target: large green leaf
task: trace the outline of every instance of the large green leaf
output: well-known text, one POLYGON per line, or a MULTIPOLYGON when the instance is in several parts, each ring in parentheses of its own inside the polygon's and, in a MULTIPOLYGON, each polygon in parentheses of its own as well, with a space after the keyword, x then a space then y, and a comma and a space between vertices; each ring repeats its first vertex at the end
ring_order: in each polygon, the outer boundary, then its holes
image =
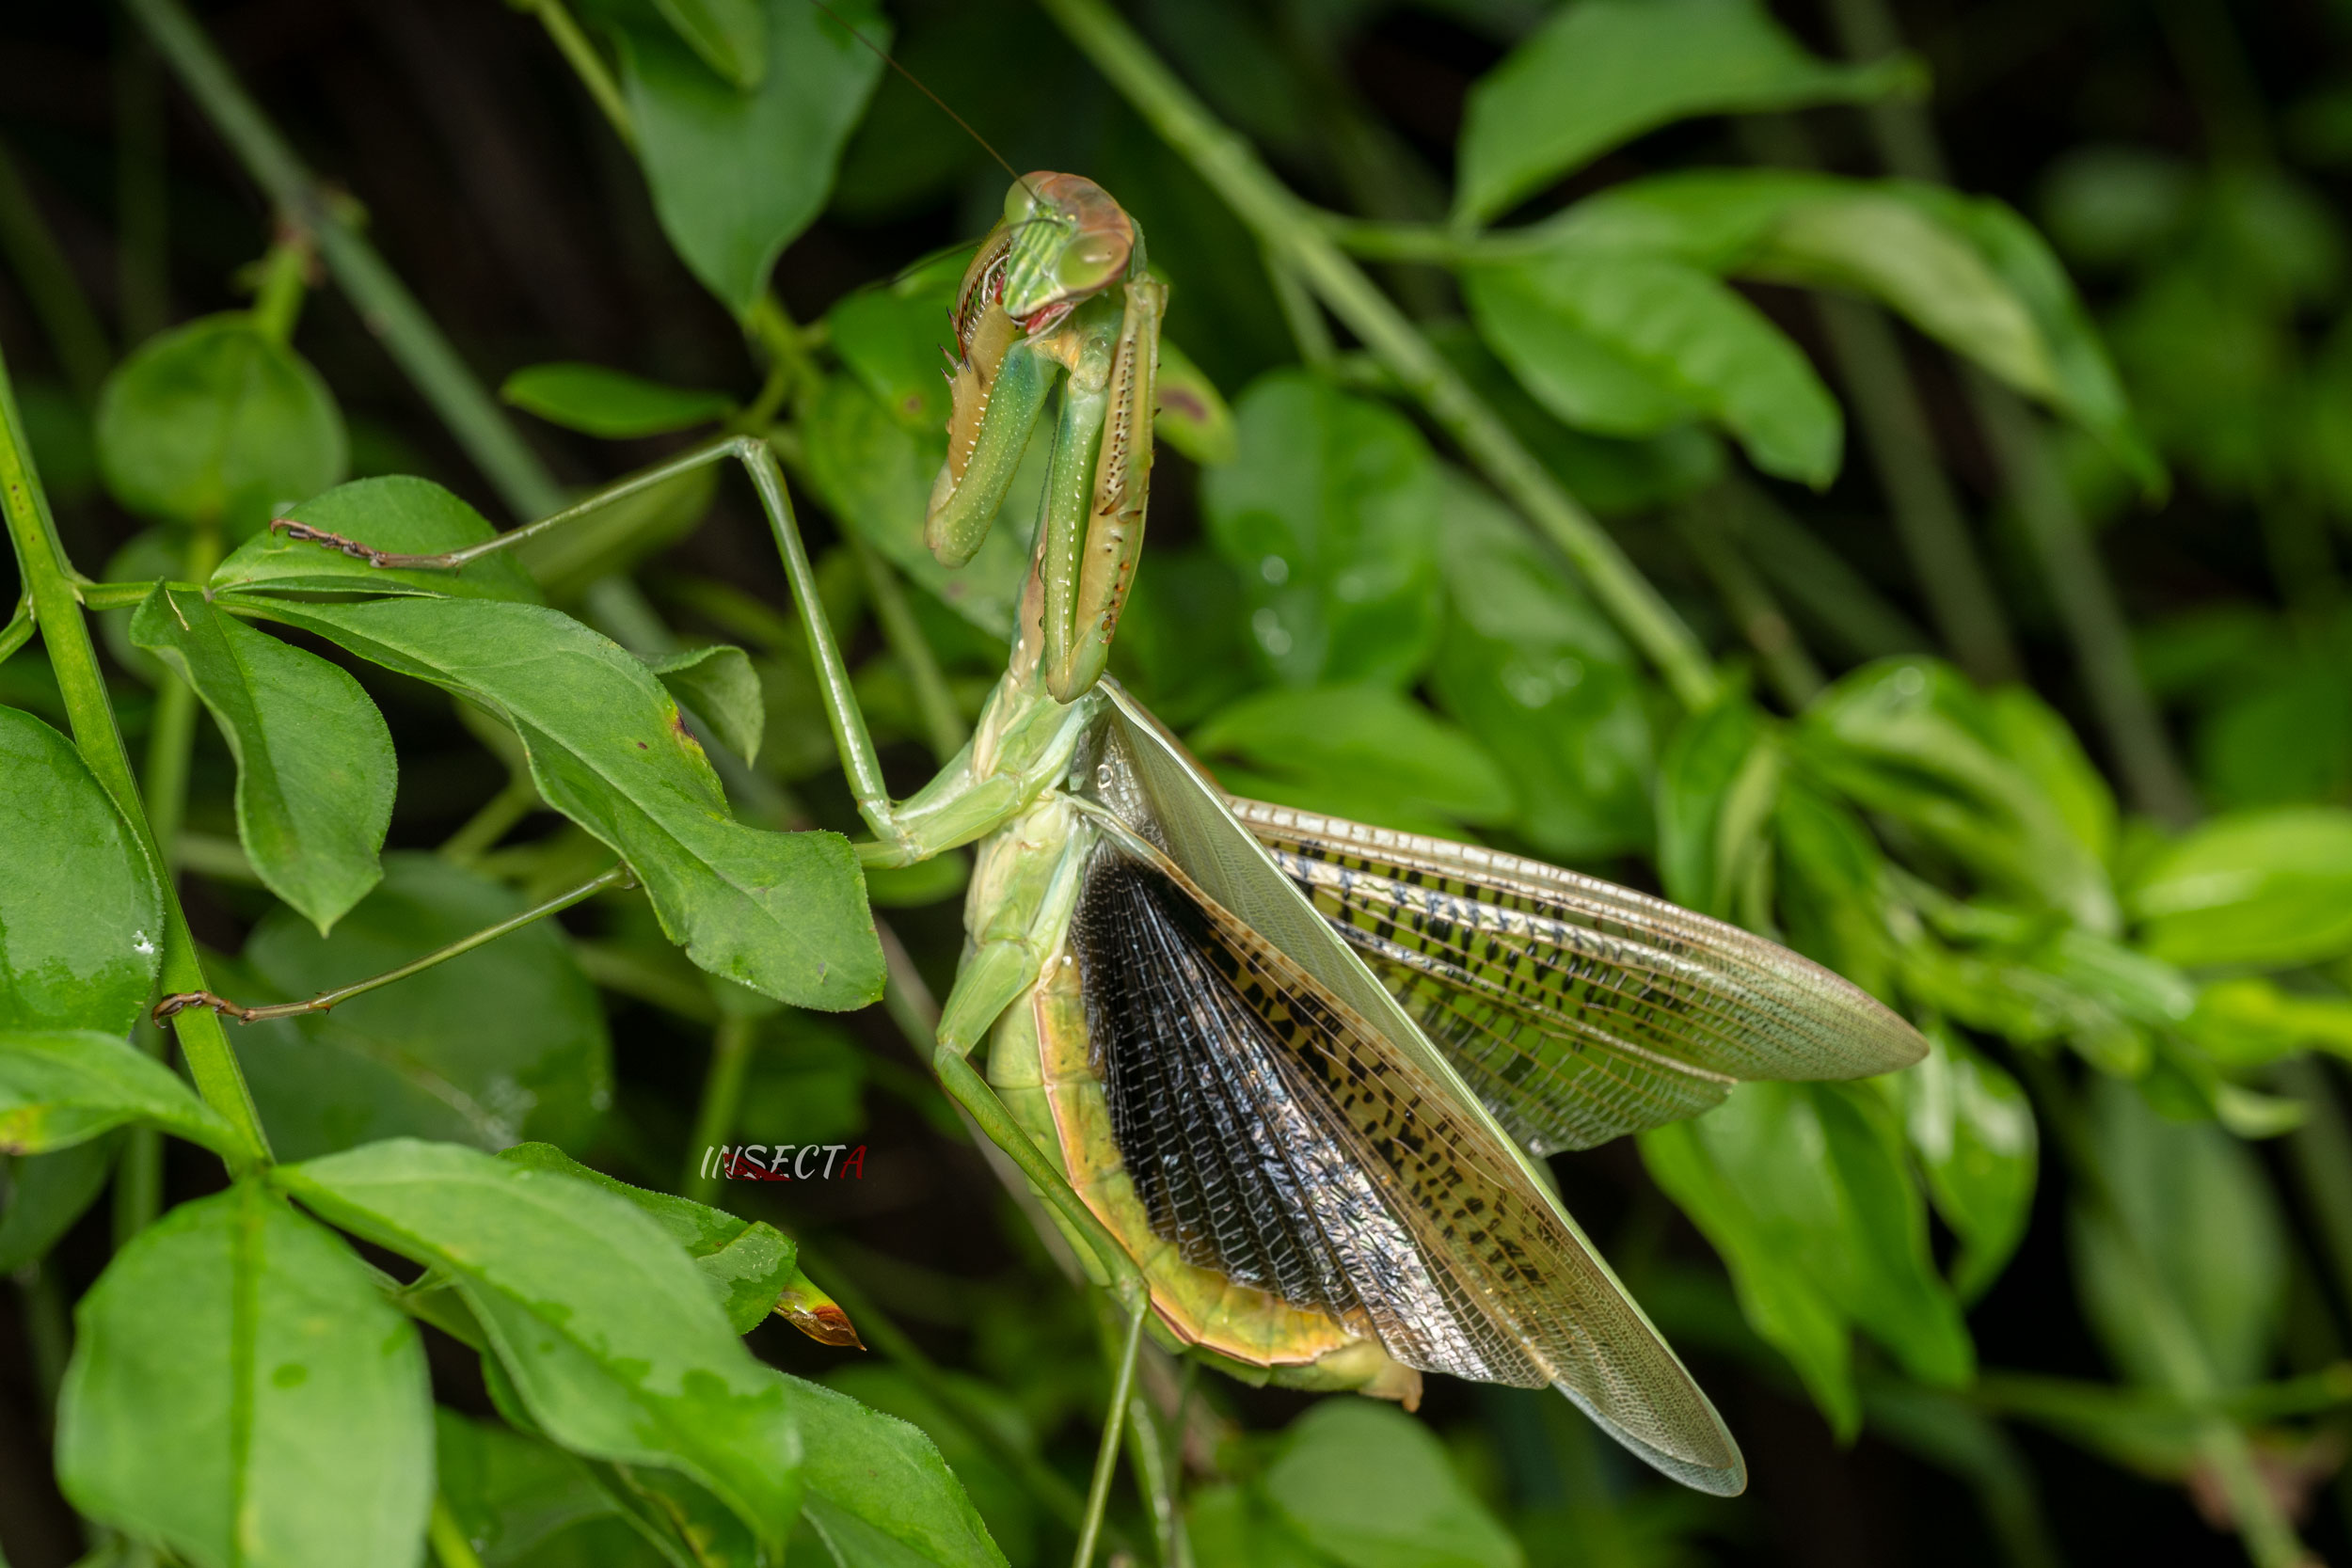
POLYGON ((1709 274, 1669 257, 1570 249, 1471 269, 1465 276, 1466 294, 1482 337, 1538 401, 1571 426, 1617 436, 1648 436, 1697 417, 1713 420, 1739 439, 1758 467, 1821 487, 1837 472, 1844 435, 1839 408, 1801 351, 1755 307, 1709 274))
POLYGON ((2013 386, 2078 420, 2145 483, 2160 474, 2134 421, 2116 371, 2069 279, 2038 233, 2002 203, 1907 181, 1865 182, 1808 172, 1754 169, 1680 172, 1617 185, 1575 205, 1547 227, 1563 252, 1668 258, 1717 274, 1840 290, 1875 297, 2013 386))
POLYGON ((999 513, 977 556, 961 569, 942 566, 924 544, 924 524, 933 481, 946 458, 945 426, 919 435, 900 421, 856 375, 829 377, 803 419, 811 483, 828 510, 883 554, 898 569, 982 630, 1009 641, 1050 457, 1052 421, 1041 420, 999 513))
POLYGON ((2113 820, 2099 810, 2099 792, 2062 725, 2024 691, 1989 699, 1941 662, 1910 658, 1881 661, 1848 674, 1811 706, 1798 731, 1810 767, 1860 805, 1901 822, 1938 845, 1999 891, 2034 898, 2098 933, 2112 933, 2120 923, 2115 895, 2103 861, 2113 820))
POLYGON ((480 600, 406 598, 348 604, 242 601, 248 609, 328 638, 363 658, 458 692, 501 714, 521 736, 541 797, 622 855, 650 896, 666 933, 704 968, 781 1000, 834 1011, 864 1006, 881 994, 883 965, 853 851, 837 833, 765 832, 735 823, 716 776, 667 693, 642 661, 577 621, 544 607, 480 600))
POLYGON ((2243 964, 2281 967, 2327 959, 2352 949, 2352 811, 2312 805, 2241 812, 2209 820, 2163 850, 2144 871, 2132 891, 2131 906, 2151 952, 2170 961, 2194 966, 2243 964))
POLYGON ((43 1257, 91 1205, 111 1173, 119 1139, 102 1136, 47 1154, 16 1158, 5 1162, 6 1208, 0 1212, 0 1273, 8 1273, 43 1257))
POLYGON ((661 16, 710 68, 738 88, 748 91, 758 87, 767 71, 766 16, 759 0, 652 0, 661 16))
POLYGON ((1234 794, 1308 807, 1385 826, 1459 837, 1461 825, 1506 820, 1515 806, 1510 783, 1474 739, 1409 698, 1377 686, 1306 689, 1272 688, 1242 699, 1215 714, 1187 736, 1191 747, 1213 765, 1220 781, 1234 794))
POLYGON ((734 410, 734 400, 721 391, 674 387, 603 366, 569 361, 527 366, 511 373, 500 388, 501 400, 561 426, 608 439, 665 434, 713 422, 734 410))
POLYGON ((961 1483, 921 1429, 820 1385, 785 1376, 805 1447, 805 1518, 840 1562, 862 1565, 935 1564, 942 1568, 1002 1568, 1006 1561, 961 1483))
POLYGON ((1645 845, 1651 834, 1650 785, 1655 765, 1651 724, 1629 649, 1559 562, 1544 550, 1500 503, 1458 470, 1445 469, 1444 548, 1438 553, 1451 611, 1430 682, 1440 704, 1499 764, 1518 799, 1514 822, 1535 847, 1554 856, 1585 862, 1645 845))
POLYGON ((1885 1098, 1870 1085, 1753 1083, 1736 1086, 1721 1106, 1693 1120, 1640 1133, 1643 1155, 1653 1176, 1723 1255, 1751 1326, 1788 1356, 1835 1428, 1850 1433, 1859 1420, 1846 1327, 1857 1325, 1892 1352, 1913 1377, 1940 1386, 1963 1385, 1973 1375, 1973 1349, 1958 1307, 1929 1255, 1925 1202, 1911 1173, 1899 1128, 1885 1098))
POLYGON ((649 661, 651 669, 675 698, 708 724, 720 740, 748 762, 756 759, 763 737, 767 715, 759 675, 747 653, 732 645, 715 644, 687 650, 649 661))
POLYGON ((532 1170, 454 1146, 394 1140, 274 1171, 274 1180, 332 1223, 447 1275, 462 1294, 534 1423, 564 1447, 594 1457, 677 1472, 716 1495, 771 1552, 779 1552, 800 1506, 802 1446, 787 1387, 741 1346, 700 1272, 658 1224, 627 1200, 569 1176, 532 1170))
MULTIPOLYGON (((316 543, 294 540, 279 531, 254 535, 230 553, 209 580, 213 589, 263 589, 287 592, 477 597, 537 602, 541 593, 509 550, 497 551, 454 572, 377 567, 316 543)), ((475 509, 441 486, 413 476, 392 475, 353 481, 314 497, 282 514, 285 517, 389 553, 436 554, 485 543, 497 532, 475 509)))
POLYGON ((1300 1537, 1346 1568, 1518 1568, 1525 1560, 1520 1547, 1461 1481, 1438 1438, 1425 1426, 1389 1405, 1365 1400, 1330 1400, 1315 1404, 1290 1426, 1261 1481, 1264 1497, 1300 1537))
POLYGON ((541 1568, 590 1568, 579 1559, 550 1560, 537 1553, 542 1544, 588 1521, 614 1518, 613 1507, 583 1462, 555 1447, 497 1424, 439 1408, 434 1410, 437 1488, 459 1529, 487 1568, 501 1568, 519 1562, 541 1568))
POLYGON ((257 1183, 178 1207, 129 1244, 78 1306, 76 1344, 60 1397, 56 1464, 62 1489, 85 1516, 164 1545, 199 1568, 415 1568, 434 1490, 433 1434, 425 1359, 415 1326, 382 1300, 366 1269, 338 1239, 257 1183))
POLYGON ((774 1311, 779 1295, 798 1276, 796 1244, 766 1222, 748 1221, 690 1199, 630 1185, 578 1163, 549 1143, 520 1144, 501 1151, 501 1159, 528 1169, 549 1172, 585 1181, 628 1201, 649 1216, 691 1257, 706 1276, 736 1332, 748 1333, 774 1311))
POLYGON ((102 472, 114 497, 135 514, 182 525, 215 524, 240 539, 264 526, 275 508, 327 489, 345 472, 346 439, 341 414, 318 374, 290 348, 260 332, 243 311, 203 318, 148 341, 110 376, 101 395, 95 424, 102 472))
POLYGON ((1441 493, 1436 462, 1419 433, 1400 414, 1303 372, 1285 370, 1260 378, 1239 401, 1237 456, 1204 476, 1203 499, 1210 537, 1245 580, 1257 652, 1279 678, 1288 685, 1404 684, 1418 674, 1433 651, 1440 616, 1436 561, 1441 493))
POLYGON ((1938 1214, 1963 1242, 1951 1272, 1955 1291, 1964 1300, 1976 1299, 1996 1277, 2026 1230, 2037 1176, 2037 1130, 2030 1105, 2017 1084, 2006 1071, 1946 1028, 1925 1030, 1931 1048, 1928 1057, 1898 1077, 1907 1133, 1938 1214))
POLYGON ((241 841, 263 883, 325 932, 381 878, 378 857, 389 821, 396 784, 396 759, 389 728, 358 682, 339 667, 220 613, 204 592, 158 584, 135 612, 129 630, 134 642, 155 653, 195 689, 214 715, 238 765, 235 808, 241 841))
POLYGON ((1704 114, 1746 113, 1871 99, 1917 84, 1917 68, 1900 57, 1867 67, 1833 66, 1806 53, 1756 0, 1577 0, 1564 8, 1471 89, 1459 150, 1455 216, 1470 223, 1486 222, 1613 146, 1678 119, 1704 114))
POLYGON ((847 369, 902 425, 926 436, 946 430, 951 401, 942 369, 961 352, 954 328, 953 305, 967 258, 960 250, 931 261, 883 286, 856 290, 833 306, 825 317, 828 340, 847 369))
POLYGON ((1682 721, 1661 758, 1658 794, 1658 865, 1667 896, 1688 908, 1724 918, 1759 912, 1770 905, 1762 895, 1771 868, 1769 835, 1781 787, 1782 752, 1757 709, 1743 697, 1734 696, 1682 721))
POLYGON ((161 886, 144 848, 69 740, 43 721, 12 707, 0 711, 0 1028, 89 1028, 125 1037, 145 1006, 160 966, 164 922, 161 886))
MULTIPOLYGON (((581 1144, 593 1137, 611 1095, 611 1050, 602 1007, 554 921, 541 921, 323 1015, 241 1028, 236 1040, 258 1104, 280 1159, 301 1159, 407 1133, 498 1149, 528 1135, 581 1144)), ((509 887, 432 855, 409 851, 386 856, 384 882, 326 938, 281 910, 262 918, 243 955, 256 994, 297 1001, 389 970, 521 911, 528 901, 509 887)))
POLYGON ((114 1036, 87 1030, 0 1030, 0 1153, 38 1154, 69 1148, 127 1123, 151 1124, 229 1155, 242 1153, 244 1146, 225 1119, 201 1101, 168 1068, 114 1036))
POLYGON ((2201 1378, 2184 1372, 2178 1349, 2168 1343, 2148 1296, 2160 1290, 2193 1335, 2211 1373, 2227 1387, 2248 1385, 2265 1373, 2286 1301, 2287 1254, 2282 1223, 2261 1166, 2246 1148, 2212 1122, 2176 1122, 2157 1117, 2131 1085, 2105 1079, 2095 1085, 2090 1126, 2112 1213, 2078 1204, 2074 1219, 2074 1260, 2085 1312, 2121 1370, 2138 1381, 2183 1393, 2197 1392, 2201 1378))
POLYGON ((638 148, 663 230, 691 271, 739 317, 748 314, 765 292, 775 258, 823 209, 841 153, 882 68, 879 57, 849 33, 845 21, 878 48, 887 49, 891 31, 870 0, 844 0, 833 8, 840 21, 803 0, 763 0, 767 64, 750 91, 717 77, 695 50, 669 29, 625 25, 614 29, 638 148))
MULTIPOLYGON (((872 1409, 915 1426, 937 1445, 939 1454, 967 1493, 1003 1555, 1015 1564, 1038 1563, 1041 1503, 1011 1461, 1037 1454, 1041 1445, 1033 1421, 1012 1392, 970 1374, 946 1370, 934 1370, 920 1382, 900 1365, 866 1358, 830 1370, 823 1376, 825 1386, 872 1409), (952 1412, 938 1391, 952 1386, 957 1408, 952 1412)), ((1195 1561, 1236 1560, 1203 1555, 1196 1542, 1195 1561)))

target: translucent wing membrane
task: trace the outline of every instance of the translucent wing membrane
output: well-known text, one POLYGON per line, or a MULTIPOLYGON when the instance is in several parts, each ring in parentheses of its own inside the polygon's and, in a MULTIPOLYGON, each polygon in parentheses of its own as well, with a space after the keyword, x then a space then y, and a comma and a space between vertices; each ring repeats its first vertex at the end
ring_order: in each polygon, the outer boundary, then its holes
POLYGON ((1588 877, 1491 850, 1236 800, 1231 809, 1455 1066, 1501 1123, 1534 1153, 1586 1147, 1708 1109, 1738 1080, 1852 1078, 1896 1069, 1921 1058, 1926 1045, 1909 1024, 1846 979, 1744 930, 1588 877))
POLYGON ((1332 1315, 1413 1368, 1522 1386, 1555 1385, 1649 1462, 1693 1487, 1727 1494, 1745 1482, 1738 1449, 1705 1397, 1602 1263, 1455 1086, 1430 1074, 1300 966, 1158 854, 1136 846, 1103 849, 1090 867, 1072 932, 1081 967, 1089 1035, 1120 1152, 1155 1230, 1190 1260, 1332 1315))

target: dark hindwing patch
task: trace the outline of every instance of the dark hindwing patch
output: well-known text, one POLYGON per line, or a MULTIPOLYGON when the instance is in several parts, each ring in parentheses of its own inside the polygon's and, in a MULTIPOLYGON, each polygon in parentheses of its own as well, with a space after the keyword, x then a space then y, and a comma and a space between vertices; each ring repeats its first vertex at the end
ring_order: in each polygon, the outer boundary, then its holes
POLYGON ((1298 1068, 1299 1035, 1316 1030, 1314 999, 1279 995, 1191 895, 1153 866, 1107 851, 1092 863, 1073 924, 1094 1069, 1105 1087, 1114 1138, 1154 1231, 1187 1261, 1268 1291, 1297 1307, 1323 1309, 1414 1366, 1479 1378, 1510 1375, 1470 1341, 1410 1232, 1338 1126, 1325 1088, 1298 1068))

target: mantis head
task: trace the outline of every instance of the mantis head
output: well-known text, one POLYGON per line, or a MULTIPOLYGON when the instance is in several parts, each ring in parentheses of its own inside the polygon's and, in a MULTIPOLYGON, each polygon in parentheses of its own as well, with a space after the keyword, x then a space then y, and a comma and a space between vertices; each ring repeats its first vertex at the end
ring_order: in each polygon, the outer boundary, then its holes
POLYGON ((1009 245, 1005 260, 1003 309, 1031 334, 1052 327, 1074 308, 1131 274, 1139 249, 1135 225, 1117 202, 1096 183, 1076 175, 1041 171, 1018 180, 1007 194, 1003 218, 1009 245))

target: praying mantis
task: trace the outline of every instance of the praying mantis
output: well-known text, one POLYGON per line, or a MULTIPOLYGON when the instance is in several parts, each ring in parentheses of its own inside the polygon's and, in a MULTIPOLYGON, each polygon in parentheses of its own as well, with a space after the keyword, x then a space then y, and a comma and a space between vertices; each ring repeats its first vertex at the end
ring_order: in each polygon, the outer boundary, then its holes
POLYGON ((901 866, 974 845, 963 960, 939 1017, 931 1065, 945 1089, 1025 1177, 1091 1276, 1118 1303, 1126 1329, 1077 1558, 1091 1560, 1144 1335, 1244 1377, 1417 1402, 1423 1372, 1560 1390, 1616 1440, 1675 1481, 1717 1495, 1745 1486, 1739 1446, 1713 1406, 1561 1204, 1540 1158, 1702 1112, 1740 1080, 1861 1077, 1906 1067, 1927 1049, 1912 1026, 1846 980, 1749 933, 1613 885, 1511 855, 1231 798, 1104 669, 1144 537, 1163 286, 1148 273, 1142 234, 1108 193, 1077 175, 1038 172, 1016 181, 957 293, 949 455, 929 500, 927 543, 950 566, 977 550, 1038 420, 1055 419, 1048 480, 1009 660, 962 752, 914 796, 892 800, 822 606, 777 457, 757 436, 732 436, 641 472, 576 507, 464 551, 399 556, 299 523, 276 527, 386 567, 451 568, 710 462, 741 462, 760 496, 805 627, 825 710, 869 839, 858 847, 866 866, 901 866))

